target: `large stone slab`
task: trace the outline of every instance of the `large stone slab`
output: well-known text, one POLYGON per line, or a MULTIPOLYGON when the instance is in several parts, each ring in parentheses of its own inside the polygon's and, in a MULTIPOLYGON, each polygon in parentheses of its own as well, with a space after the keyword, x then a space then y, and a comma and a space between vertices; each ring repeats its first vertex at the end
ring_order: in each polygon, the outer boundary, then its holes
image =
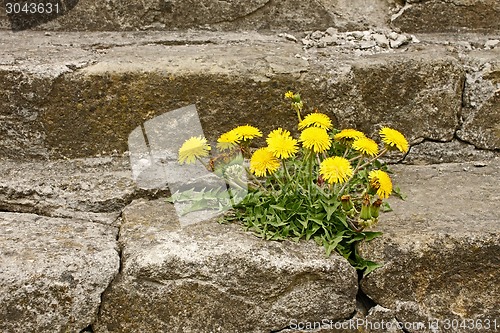
POLYGON ((132 177, 128 158, 118 157, 102 157, 85 159, 50 161, 22 162, 10 160, 1 160, 0 165, 0 211, 31 213, 54 217, 73 217, 108 224, 116 223, 121 210, 134 199, 140 197, 154 197, 168 194, 167 183, 158 182, 156 189, 143 190, 135 183, 132 177))
MULTIPOLYGON (((44 39, 35 33, 21 33, 15 36, 4 32, 4 44, 13 46, 14 51, 3 50, 2 54, 13 59, 11 64, 0 67, 6 77, 23 71, 30 78, 38 67, 27 66, 25 58, 47 66, 64 66, 68 71, 51 81, 48 93, 28 103, 13 93, 11 100, 6 99, 2 111, 6 118, 2 128, 21 126, 24 134, 37 129, 41 132, 36 141, 28 136, 18 139, 16 132, 6 130, 4 147, 0 154, 12 158, 39 158, 40 154, 23 149, 31 144, 43 152, 42 157, 61 158, 87 157, 126 151, 129 134, 148 120, 177 108, 196 103, 205 135, 213 142, 221 133, 241 124, 254 124, 266 133, 279 126, 296 130, 296 117, 282 97, 289 88, 301 93, 306 103, 308 113, 316 108, 332 117, 339 128, 354 126, 373 135, 382 126, 392 126, 401 131, 414 143, 427 139, 435 141, 451 141, 458 126, 464 72, 460 63, 443 47, 432 45, 380 52, 365 51, 334 46, 323 49, 304 49, 298 44, 276 36, 266 36, 253 33, 238 35, 220 35, 196 33, 169 38, 154 35, 128 34, 128 38, 111 33, 54 35, 44 39), (30 110, 29 121, 21 122, 9 116, 19 108, 30 110), (70 55, 54 56, 72 49, 70 55), (42 52, 30 46, 39 45, 42 52)), ((8 92, 13 82, 5 81, 8 92)))
POLYGON ((355 312, 357 285, 357 274, 347 261, 336 254, 326 258, 322 248, 313 243, 272 242, 264 241, 242 230, 240 225, 222 225, 212 220, 181 228, 172 206, 163 200, 149 201, 140 200, 133 203, 124 210, 120 238, 122 246, 122 269, 120 274, 103 296, 103 301, 98 323, 94 328, 96 332, 244 332, 268 332, 282 329, 288 326, 291 320, 320 320, 326 318, 337 320, 349 318, 355 312))
POLYGON ((120 261, 116 244, 117 229, 81 220, 47 218, 32 214, 2 213, 0 215, 0 291, 0 331, 9 333, 42 332, 80 332, 95 321, 101 301, 101 295, 118 272, 120 261))
POLYGON ((144 30, 169 30, 199 28, 237 31, 244 30, 281 30, 304 30, 325 29, 332 25, 340 28, 361 29, 370 26, 386 26, 390 16, 390 10, 396 6, 391 0, 374 0, 368 7, 363 0, 314 0, 310 1, 290 0, 279 1, 259 0, 236 0, 232 1, 200 0, 124 1, 113 0, 105 2, 93 0, 60 1, 59 13, 47 13, 7 15, 3 9, 0 13, 0 27, 14 30, 33 29, 77 31, 144 30))
POLYGON ((465 163, 428 166, 395 166, 396 178, 407 197, 406 201, 391 201, 393 212, 384 215, 378 228, 384 232, 383 236, 360 246, 361 252, 370 259, 384 263, 383 267, 373 272, 361 281, 361 288, 374 302, 392 311, 395 318, 404 323, 422 323, 426 325, 419 329, 407 329, 408 332, 489 332, 500 316, 498 304, 500 257, 500 234, 497 226, 500 221, 498 183, 500 176, 500 158, 484 164, 465 163), (490 320, 490 328, 478 326, 480 320, 483 324, 490 320))
POLYGON ((461 113, 461 117, 463 124, 461 128, 457 133, 458 137, 463 140, 472 143, 478 148, 496 150, 500 149, 500 48, 496 48, 485 52, 473 52, 465 58, 466 79, 464 90, 464 106, 461 113))
POLYGON ((454 0, 450 1, 444 0, 405 0, 403 4, 398 12, 392 17, 391 21, 392 25, 409 32, 466 32, 475 31, 479 32, 484 31, 496 32, 500 31, 500 23, 498 19, 500 12, 500 3, 495 0, 454 0))

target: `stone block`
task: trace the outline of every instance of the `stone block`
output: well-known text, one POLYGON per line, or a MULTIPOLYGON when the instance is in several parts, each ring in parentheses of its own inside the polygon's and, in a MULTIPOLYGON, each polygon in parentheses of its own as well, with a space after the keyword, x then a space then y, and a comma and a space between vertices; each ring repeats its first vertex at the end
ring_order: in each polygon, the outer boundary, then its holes
POLYGON ((498 230, 499 213, 497 209, 499 197, 497 184, 500 174, 500 160, 496 158, 485 164, 463 163, 428 166, 417 166, 395 167, 396 178, 407 197, 406 201, 394 200, 390 203, 395 212, 382 215, 378 229, 384 233, 382 237, 360 245, 361 253, 371 259, 383 263, 382 267, 361 280, 361 288, 375 303, 393 311, 395 318, 404 323, 424 323, 424 327, 409 332, 471 332, 488 332, 489 328, 476 326, 478 321, 494 320, 500 317, 497 298, 500 282, 497 274, 500 267, 500 234, 498 230), (469 328, 452 326, 452 321, 469 323, 469 328), (473 327, 468 320, 476 320, 473 327))
POLYGON ((181 228, 173 207, 164 200, 148 201, 141 200, 133 203, 124 210, 120 239, 122 246, 122 272, 104 295, 101 313, 95 332, 156 332, 160 331, 207 332, 259 332, 280 330, 288 326, 291 320, 320 320, 327 318, 334 320, 349 318, 355 310, 357 286, 357 274, 345 259, 335 254, 326 259, 324 249, 311 242, 267 242, 243 231, 239 225, 222 225, 213 220, 195 224, 181 228))
POLYGON ((0 217, 0 268, 0 331, 9 333, 42 332, 79 332, 93 323, 96 319, 101 301, 101 295, 118 272, 120 261, 116 244, 117 228, 75 219, 48 218, 32 214, 6 213, 1 212, 0 217))
POLYGON ((472 144, 479 148, 485 149, 496 150, 500 149, 500 49, 496 49, 480 52, 474 52, 465 58, 466 62, 466 77, 464 91, 464 103, 461 115, 462 124, 461 129, 456 133, 459 138, 472 144))
POLYGON ((397 27, 406 32, 422 32, 431 33, 454 32, 496 32, 500 31, 500 23, 498 19, 500 15, 500 3, 495 0, 455 0, 451 1, 441 0, 411 0, 405 2, 397 14, 393 15, 391 22, 393 26, 397 27))

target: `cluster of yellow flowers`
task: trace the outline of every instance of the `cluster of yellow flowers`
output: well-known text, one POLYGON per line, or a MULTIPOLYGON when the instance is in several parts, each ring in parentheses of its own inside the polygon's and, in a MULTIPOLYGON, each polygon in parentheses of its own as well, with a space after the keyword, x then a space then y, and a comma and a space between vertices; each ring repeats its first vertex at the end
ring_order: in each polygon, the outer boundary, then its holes
MULTIPOLYGON (((294 157, 299 150, 299 143, 307 150, 322 158, 319 167, 319 172, 322 178, 330 184, 343 183, 348 182, 360 168, 359 164, 353 169, 350 160, 343 156, 327 156, 327 151, 332 147, 333 141, 338 141, 358 152, 363 156, 374 160, 390 150, 398 150, 404 153, 408 152, 409 146, 407 140, 399 131, 388 127, 383 127, 379 132, 381 139, 385 146, 381 152, 377 143, 360 131, 353 129, 344 129, 332 136, 329 132, 333 129, 332 121, 327 115, 316 111, 306 116, 299 122, 298 127, 301 132, 298 140, 293 138, 288 130, 279 128, 270 132, 266 139, 267 146, 256 150, 250 158, 250 172, 259 178, 276 173, 284 160, 294 157)), ((235 127, 218 138, 217 148, 221 151, 235 149, 257 137, 262 137, 262 132, 256 127, 249 125, 235 127)), ((179 162, 189 164, 208 156, 211 148, 204 137, 192 137, 186 141, 179 150, 179 162)), ((388 198, 392 191, 392 183, 388 174, 381 170, 374 170, 369 173, 370 186, 376 190, 379 198, 388 198)), ((284 97, 293 99, 295 95, 291 92, 287 92, 284 97)))

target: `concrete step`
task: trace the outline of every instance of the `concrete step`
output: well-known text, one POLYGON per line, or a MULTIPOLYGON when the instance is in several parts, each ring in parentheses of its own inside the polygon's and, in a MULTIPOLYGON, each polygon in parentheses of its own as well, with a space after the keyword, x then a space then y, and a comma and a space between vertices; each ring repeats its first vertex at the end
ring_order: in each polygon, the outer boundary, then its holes
MULTIPOLYGON (((25 159, 75 158, 124 153, 129 150, 129 135, 143 124, 180 107, 196 104, 203 132, 212 143, 222 133, 238 125, 247 123, 257 126, 266 133, 279 126, 295 131, 297 118, 283 99, 284 91, 291 90, 302 93, 307 112, 317 109, 331 116, 338 128, 355 127, 375 137, 380 126, 391 126, 405 133, 412 145, 407 161, 433 163, 492 158, 500 148, 500 79, 500 44, 494 44, 499 35, 408 35, 387 31, 374 31, 338 33, 330 30, 302 36, 269 34, 192 32, 178 33, 82 33, 0 32, 0 158, 25 159), (375 41, 387 35, 388 44, 375 41), (436 148, 436 143, 446 143, 442 149, 436 148)), ((158 131, 171 132, 177 130, 164 123, 158 131)))
POLYGON ((112 0, 104 2, 95 0, 87 0, 57 1, 52 0, 44 2, 42 6, 22 9, 24 2, 5 1, 0 12, 0 28, 18 30, 31 29, 62 31, 108 31, 197 29, 201 28, 215 30, 235 31, 248 30, 280 30, 287 31, 322 30, 332 27, 342 30, 364 30, 368 28, 393 28, 408 32, 500 32, 500 3, 496 0, 483 0, 479 1, 459 0, 450 1, 438 0, 427 1, 415 0, 402 1, 398 0, 351 0, 347 1, 319 0, 302 1, 296 0, 272 1, 273 0, 231 1, 205 0, 197 1, 163 0, 159 1, 147 0, 139 2, 131 0, 112 0))
MULTIPOLYGON (((500 245, 498 201, 499 157, 482 164, 475 162, 417 166, 411 165, 394 166, 394 179, 407 196, 406 202, 391 197, 392 212, 382 214, 377 229, 384 232, 383 236, 361 246, 363 254, 385 265, 358 282, 358 277, 346 261, 337 255, 325 258, 323 249, 312 243, 273 242, 261 240, 242 230, 238 224, 221 225, 211 220, 182 227, 173 208, 163 198, 151 200, 139 197, 122 208, 112 205, 103 210, 121 215, 112 223, 105 219, 92 219, 98 209, 82 199, 90 195, 97 203, 111 196, 106 181, 132 184, 126 161, 97 159, 50 162, 17 162, 18 173, 0 172, 0 184, 9 184, 8 188, 0 187, 0 206, 9 212, 0 212, 0 331, 5 332, 177 332, 195 333, 216 332, 306 332, 305 328, 321 328, 313 332, 404 332, 397 329, 397 322, 404 324, 405 332, 471 332, 450 325, 452 320, 475 320, 474 332, 490 332, 492 322, 500 317, 497 304, 500 245), (21 190, 36 173, 38 182, 33 188, 38 194, 19 198, 21 190), (75 186, 61 186, 75 175, 75 184, 87 184, 89 191, 75 191, 75 186), (27 213, 26 207, 47 206, 49 201, 53 209, 40 210, 38 214, 27 213), (490 320, 490 329, 477 326, 478 321, 490 320), (96 175, 103 174, 101 186, 94 186, 96 175), (51 200, 51 192, 67 200, 51 200), (39 190, 43 185, 53 187, 52 191, 39 190), (379 329, 382 321, 394 326, 379 329), (14 203, 24 199, 24 207, 14 203), (424 326, 412 329, 420 322, 424 326)), ((117 186, 112 197, 127 197, 134 186, 117 186)))

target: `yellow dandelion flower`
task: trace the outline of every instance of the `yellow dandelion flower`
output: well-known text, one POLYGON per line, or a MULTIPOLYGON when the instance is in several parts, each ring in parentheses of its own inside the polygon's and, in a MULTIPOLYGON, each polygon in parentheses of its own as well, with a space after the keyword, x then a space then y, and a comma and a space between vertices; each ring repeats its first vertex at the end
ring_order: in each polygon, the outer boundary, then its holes
POLYGON ((388 174, 381 170, 374 170, 369 173, 368 178, 369 176, 370 185, 372 188, 377 189, 377 194, 380 198, 384 199, 389 197, 392 192, 392 182, 388 174))
POLYGON ((387 146, 391 148, 395 147, 400 151, 404 153, 408 152, 409 146, 408 142, 406 139, 399 131, 392 129, 388 127, 384 127, 379 132, 381 136, 382 140, 387 146))
POLYGON ((266 148, 261 148, 256 150, 252 156, 250 160, 250 171, 259 177, 266 176, 268 172, 270 174, 275 172, 279 168, 280 164, 278 159, 266 148))
POLYGON ((179 164, 190 164, 195 162, 197 158, 206 157, 211 149, 211 148, 208 144, 206 139, 200 136, 198 137, 192 137, 184 142, 182 146, 179 149, 179 159, 178 157, 179 164))
POLYGON ((272 153, 275 157, 282 158, 288 158, 295 155, 296 152, 298 151, 297 140, 292 138, 289 131, 279 128, 272 131, 266 140, 268 144, 268 148, 272 153))
POLYGON ((326 130, 322 128, 316 127, 310 127, 303 130, 300 136, 299 140, 305 148, 312 149, 316 153, 320 153, 325 151, 331 147, 331 141, 326 130))
POLYGON ((352 148, 360 152, 365 155, 370 156, 374 156, 378 154, 378 147, 377 143, 373 140, 369 138, 363 137, 362 137, 355 140, 352 145, 352 148))
POLYGON ((241 135, 238 134, 235 130, 231 130, 231 131, 224 133, 219 137, 217 141, 218 141, 217 148, 221 150, 231 149, 239 143, 240 143, 241 139, 241 135))
POLYGON ((347 181, 351 178, 353 174, 353 170, 351 165, 349 161, 342 157, 336 156, 327 158, 321 162, 320 167, 320 173, 325 180, 330 184, 337 183, 343 183, 347 181))
POLYGON ((290 99, 294 97, 294 93, 291 91, 287 91, 285 94, 285 98, 290 98, 290 99))
POLYGON ((257 128, 253 126, 249 125, 242 125, 244 126, 239 126, 232 130, 233 131, 238 135, 240 136, 242 140, 252 139, 256 137, 261 137, 262 135, 261 131, 257 128))
POLYGON ((267 138, 266 137, 266 141, 269 145, 269 141, 274 139, 275 138, 285 136, 291 136, 290 132, 287 130, 283 130, 281 127, 270 132, 267 138))
POLYGON ((354 129, 343 129, 343 130, 334 136, 334 139, 338 141, 343 140, 355 140, 360 138, 365 137, 364 133, 354 129))
POLYGON ((312 113, 310 114, 309 114, 300 122, 298 126, 299 130, 301 130, 305 128, 313 126, 314 127, 318 127, 326 129, 328 129, 332 128, 332 123, 330 118, 326 115, 322 113, 312 113))

